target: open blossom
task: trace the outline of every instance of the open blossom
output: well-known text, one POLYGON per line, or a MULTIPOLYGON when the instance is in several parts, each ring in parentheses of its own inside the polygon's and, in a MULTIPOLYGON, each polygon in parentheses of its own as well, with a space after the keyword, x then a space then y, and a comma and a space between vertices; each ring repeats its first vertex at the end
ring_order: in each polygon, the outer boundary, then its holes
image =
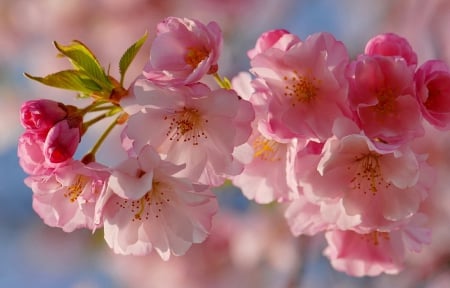
POLYGON ((144 69, 143 73, 145 77, 154 83, 163 86, 169 86, 184 85, 194 83, 201 79, 206 73, 213 73, 217 71, 217 62, 220 55, 222 42, 222 33, 220 28, 216 22, 211 22, 206 25, 197 20, 185 18, 169 17, 157 25, 157 35, 152 45, 150 53, 150 60, 144 69))
POLYGON ((340 139, 332 138, 326 142, 322 157, 317 165, 317 173, 313 171, 305 175, 299 181, 306 195, 313 195, 321 201, 341 201, 346 215, 361 217, 361 223, 357 225, 360 229, 395 226, 401 221, 414 215, 418 210, 420 204, 428 193, 428 179, 433 176, 432 172, 420 158, 407 148, 393 152, 387 152, 376 148, 367 137, 360 135, 349 135, 340 139))
POLYGON ((361 223, 360 215, 348 215, 345 211, 342 199, 325 199, 315 194, 311 185, 314 181, 310 180, 320 176, 317 167, 323 155, 322 151, 324 147, 323 143, 310 142, 305 146, 298 145, 296 148, 293 144, 289 149, 289 158, 287 162, 287 182, 290 189, 297 193, 297 197, 293 198, 286 210, 285 217, 293 235, 314 235, 319 232, 326 230, 339 228, 344 230, 355 227, 361 223))
POLYGON ((102 190, 109 173, 106 168, 99 164, 94 162, 86 165, 78 161, 72 161, 66 165, 53 170, 48 170, 47 174, 43 174, 38 176, 31 176, 25 179, 25 183, 33 190, 33 207, 36 212, 44 221, 49 226, 62 228, 65 232, 70 232, 78 228, 86 228, 93 229, 99 225, 94 225, 94 209, 98 198, 102 190))
POLYGON ((240 161, 241 159, 239 154, 244 154, 241 158, 251 158, 247 160, 241 160, 245 163, 244 170, 240 174, 232 178, 233 184, 239 187, 247 198, 262 204, 274 201, 285 201, 296 196, 294 195, 287 185, 286 164, 288 157, 288 148, 291 142, 280 142, 265 137, 255 129, 253 134, 245 145, 247 147, 240 147, 239 152, 237 156, 240 161))
POLYGON ((417 55, 409 43, 408 40, 394 33, 383 33, 385 34, 380 34, 370 39, 367 43, 365 47, 365 54, 367 55, 398 56, 402 57, 406 61, 407 65, 414 68, 417 64, 417 55))
POLYGON ((332 265, 336 270, 341 271, 353 276, 376 276, 382 273, 395 274, 399 272, 403 267, 406 256, 408 252, 412 252, 419 253, 425 244, 430 244, 431 240, 431 230, 425 227, 424 222, 426 217, 422 214, 417 214, 414 218, 397 229, 390 231, 384 231, 374 230, 363 233, 359 233, 349 230, 348 231, 336 230, 329 231, 325 234, 328 244, 328 246, 323 253, 330 259, 332 265))
POLYGON ((450 69, 445 62, 438 60, 429 60, 418 68, 415 75, 415 80, 417 92, 417 98, 423 115, 426 120, 437 128, 446 130, 450 129, 450 69))
POLYGON ((211 227, 211 218, 216 213, 217 207, 216 199, 207 186, 193 183, 187 179, 172 176, 185 165, 178 166, 160 159, 160 157, 151 146, 145 145, 136 158, 130 158, 121 163, 113 170, 108 182, 108 186, 97 205, 97 222, 104 222, 104 233, 106 242, 117 253, 123 254, 144 255, 155 249, 164 260, 168 260, 171 254, 178 255, 184 254, 193 243, 200 243, 205 240, 211 227))
POLYGON ((373 143, 383 143, 391 146, 396 147, 409 141, 418 136, 422 136, 424 132, 421 122, 421 112, 415 96, 412 70, 408 68, 407 64, 404 59, 399 57, 381 56, 376 55, 374 56, 360 56, 351 66, 349 79, 350 83, 349 99, 351 104, 352 109, 355 113, 360 127, 369 138, 376 141, 373 143))
POLYGON ((349 115, 347 100, 347 80, 344 76, 344 70, 348 62, 348 54, 344 45, 328 33, 318 33, 308 37, 305 41, 294 44, 286 51, 275 48, 268 49, 258 54, 251 60, 252 72, 259 78, 263 80, 262 84, 267 86, 269 92, 266 98, 266 104, 268 108, 267 120, 270 127, 266 129, 272 131, 281 138, 303 137, 309 140, 324 141, 332 135, 332 126, 336 118, 349 115))
POLYGON ((126 129, 126 134, 133 142, 134 149, 138 151, 148 142, 161 153, 167 155, 166 159, 176 164, 186 164, 186 169, 180 172, 179 176, 187 177, 196 181, 201 178, 201 182, 216 185, 222 183, 225 176, 239 174, 242 170, 242 166, 232 155, 235 147, 246 142, 251 132, 250 124, 254 117, 253 108, 249 102, 240 98, 233 90, 220 89, 212 91, 206 86, 201 84, 171 90, 158 88, 144 79, 136 82, 134 89, 138 103, 144 107, 141 111, 130 116, 126 129))

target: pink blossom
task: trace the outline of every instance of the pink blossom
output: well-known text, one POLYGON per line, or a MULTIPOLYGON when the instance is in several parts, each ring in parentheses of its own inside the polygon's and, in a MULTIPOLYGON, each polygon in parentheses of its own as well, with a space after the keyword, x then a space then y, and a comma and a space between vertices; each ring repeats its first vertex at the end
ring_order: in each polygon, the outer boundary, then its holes
POLYGON ((417 93, 417 98, 422 112, 425 119, 437 128, 446 130, 450 129, 450 69, 445 62, 438 60, 430 60, 421 65, 416 72, 415 78, 417 93))
POLYGON ((350 89, 349 98, 352 108, 355 112, 360 127, 368 137, 376 143, 383 143, 395 147, 405 143, 418 136, 422 136, 424 132, 421 122, 421 115, 419 106, 415 97, 413 78, 413 73, 408 67, 406 62, 401 57, 376 56, 360 56, 352 65, 350 72, 350 89))
POLYGON ((43 149, 46 160, 52 163, 58 163, 63 162, 71 158, 74 154, 76 150, 81 139, 80 123, 76 123, 74 124, 67 120, 64 120, 57 123, 49 130, 46 139, 44 143, 43 149))
POLYGON ((312 192, 314 188, 310 185, 316 181, 321 181, 317 167, 323 155, 322 151, 324 146, 323 143, 308 142, 307 146, 297 145, 292 145, 289 149, 289 155, 286 168, 287 174, 287 183, 290 190, 298 194, 292 200, 286 210, 285 217, 294 236, 303 235, 313 235, 324 230, 339 228, 340 229, 347 229, 352 228, 360 224, 361 220, 359 215, 347 215, 343 206, 342 199, 323 199, 312 192))
POLYGON ((151 146, 146 145, 139 154, 137 158, 130 158, 121 163, 114 169, 108 182, 108 186, 98 203, 97 210, 97 221, 104 220, 104 229, 105 239, 109 246, 117 253, 123 254, 144 255, 155 249, 163 260, 168 260, 171 254, 178 255, 184 254, 193 243, 200 243, 204 241, 211 227, 211 218, 216 213, 217 205, 214 195, 210 191, 207 186, 191 183, 188 179, 173 177, 175 173, 184 168, 184 165, 178 166, 161 159, 151 146))
POLYGON ((236 175, 242 171, 242 164, 238 163, 232 154, 235 147, 246 142, 251 132, 250 124, 254 117, 253 108, 249 102, 239 98, 233 90, 220 89, 212 91, 205 85, 198 84, 193 86, 170 90, 158 88, 146 80, 136 81, 135 90, 137 101, 144 107, 141 112, 131 115, 128 121, 126 134, 133 141, 134 149, 138 152, 147 142, 157 148, 158 152, 168 155, 166 159, 176 164, 187 164, 186 169, 180 172, 179 176, 188 177, 196 181, 201 178, 202 183, 210 183, 221 184, 225 175, 236 175))
POLYGON ((251 59, 255 57, 256 55, 261 53, 265 51, 270 48, 276 48, 285 51, 289 49, 293 44, 300 42, 300 39, 295 35, 284 29, 276 29, 265 32, 257 39, 255 47, 247 52, 248 57, 251 59))
POLYGON ((244 170, 239 175, 232 177, 233 184, 239 187, 247 198, 261 204, 268 203, 274 201, 285 201, 295 197, 287 185, 286 170, 287 166, 286 162, 288 158, 288 148, 291 143, 287 142, 279 142, 265 137, 255 129, 253 134, 245 146, 247 147, 241 147, 239 153, 244 155, 237 155, 238 159, 245 163, 244 170), (244 159, 248 157, 251 159, 249 162, 244 159))
POLYGON ((332 265, 336 270, 341 271, 353 276, 376 276, 382 273, 395 274, 402 270, 407 252, 420 252, 424 244, 429 244, 431 240, 431 236, 430 229, 424 227, 424 214, 419 214, 411 221, 403 225, 398 229, 390 231, 371 230, 364 233, 357 233, 353 231, 332 230, 325 234, 329 246, 325 249, 324 253, 330 260, 332 265))
POLYGON ((325 220, 320 210, 320 205, 314 203, 309 201, 304 195, 301 195, 292 201, 286 210, 285 217, 293 235, 295 236, 304 235, 312 236, 318 233, 326 230, 334 226, 331 223, 325 220))
POLYGON ((350 135, 340 139, 332 138, 326 142, 322 158, 317 165, 317 173, 311 171, 298 180, 303 189, 305 194, 314 196, 316 201, 337 201, 342 200, 343 208, 347 215, 361 217, 361 222, 357 227, 374 229, 381 227, 389 227, 413 216, 418 210, 420 204, 427 195, 429 188, 424 182, 429 178, 433 176, 425 163, 410 150, 406 148, 392 152, 385 151, 377 149, 364 135, 350 135))
POLYGON ((64 166, 59 167, 39 176, 31 176, 25 179, 25 183, 33 190, 33 207, 36 212, 44 221, 49 226, 62 228, 65 232, 70 232, 78 228, 84 228, 93 229, 100 225, 94 225, 94 208, 103 186, 109 174, 105 167, 93 162, 87 165, 77 161, 72 161, 64 166))
POLYGON ((202 78, 206 73, 213 73, 217 71, 217 62, 220 55, 222 42, 222 35, 220 27, 214 22, 210 22, 206 25, 196 20, 185 18, 169 17, 157 25, 157 35, 152 45, 150 53, 150 60, 144 69, 144 76, 151 81, 156 84, 164 86, 184 85, 196 82, 202 78))
POLYGON ((17 153, 19 158, 20 165, 27 174, 34 175, 42 174, 41 173, 46 170, 46 163, 45 158, 43 152, 43 148, 45 139, 45 135, 37 133, 26 131, 19 137, 18 142, 18 149, 17 153))
POLYGON ((37 100, 32 100, 24 102, 20 110, 21 122, 25 129, 43 133, 46 132, 58 122, 64 119, 67 115, 67 111, 64 104, 52 100, 42 99, 37 100))
POLYGON ((275 49, 269 49, 257 55, 251 60, 252 72, 264 81, 260 83, 266 85, 269 92, 265 98, 268 109, 267 119, 268 131, 272 131, 281 138, 301 137, 311 140, 324 141, 332 135, 332 126, 336 118, 350 115, 347 102, 347 81, 343 73, 348 63, 348 53, 342 42, 336 41, 332 35, 327 33, 319 33, 310 36, 303 42, 294 44, 286 51, 275 49))
POLYGON ((367 55, 398 56, 402 57, 406 61, 407 65, 414 68, 417 64, 417 55, 411 46, 408 40, 394 33, 383 33, 385 34, 380 34, 370 39, 367 43, 365 49, 365 54, 367 55))
POLYGON ((251 74, 247 72, 240 72, 235 76, 231 79, 232 87, 240 97, 248 101, 249 101, 254 91, 254 89, 251 84, 252 78, 251 74))

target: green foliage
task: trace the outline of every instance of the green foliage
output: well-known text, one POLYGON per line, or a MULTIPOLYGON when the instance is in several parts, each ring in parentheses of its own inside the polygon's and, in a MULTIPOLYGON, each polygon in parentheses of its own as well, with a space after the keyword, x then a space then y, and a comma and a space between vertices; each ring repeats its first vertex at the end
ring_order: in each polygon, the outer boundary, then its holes
POLYGON ((67 57, 71 62, 75 69, 83 71, 88 75, 91 80, 96 82, 103 90, 112 90, 113 86, 111 82, 95 56, 84 44, 79 41, 74 40, 70 45, 64 46, 54 42, 55 47, 59 50, 61 54, 67 57))
POLYGON ((148 36, 147 31, 141 38, 128 48, 122 56, 119 63, 119 68, 121 77, 120 80, 120 84, 123 85, 125 74, 129 66, 145 42, 148 36))
POLYGON ((50 74, 44 77, 33 76, 27 73, 23 73, 27 77, 48 86, 75 91, 79 92, 79 97, 92 97, 95 101, 104 100, 111 102, 118 103, 123 95, 127 95, 127 90, 123 88, 123 82, 126 71, 148 37, 146 32, 142 37, 127 49, 121 58, 119 63, 120 75, 120 83, 115 79, 109 75, 101 65, 96 57, 86 45, 76 39, 69 44, 64 46, 54 41, 54 45, 59 52, 58 56, 68 58, 73 67, 72 69, 65 70, 50 74), (114 93, 118 91, 125 91, 121 94, 114 93))
POLYGON ((76 70, 64 70, 53 74, 50 74, 44 77, 39 77, 33 76, 27 73, 24 73, 25 76, 31 79, 39 82, 46 85, 58 88, 77 91, 85 95, 89 95, 95 92, 101 92, 102 88, 94 81, 90 79, 88 75, 84 71, 76 70))

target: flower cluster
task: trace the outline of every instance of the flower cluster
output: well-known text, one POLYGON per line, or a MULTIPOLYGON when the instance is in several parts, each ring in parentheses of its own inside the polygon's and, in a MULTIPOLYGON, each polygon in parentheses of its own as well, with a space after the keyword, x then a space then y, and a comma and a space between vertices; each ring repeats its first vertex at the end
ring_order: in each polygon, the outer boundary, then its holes
POLYGON ((427 147, 424 140, 448 130, 450 112, 448 88, 450 84, 450 70, 444 62, 432 60, 417 68, 417 56, 406 39, 394 34, 377 35, 367 43, 364 53, 350 60, 345 46, 328 33, 313 34, 303 41, 283 29, 265 32, 258 40, 255 48, 249 52, 253 81, 245 73, 233 83, 243 91, 242 97, 253 103, 256 113, 253 133, 246 146, 253 156, 245 166, 243 173, 233 178, 234 183, 242 188, 244 195, 260 203, 276 201, 289 203, 285 216, 294 235, 312 235, 324 231, 328 246, 324 252, 335 269, 357 276, 396 273, 401 270, 406 254, 411 251, 419 252, 422 245, 430 243, 431 232, 426 225, 427 216, 420 208, 431 191, 436 169, 428 159, 432 147, 427 147))
POLYGON ((172 255, 183 255, 193 243, 202 243, 208 235, 218 206, 212 190, 229 179, 250 199, 258 203, 282 202, 288 204, 285 216, 294 236, 324 233, 329 246, 324 251, 335 269, 357 276, 396 273, 401 270, 408 252, 420 252, 422 245, 430 243, 431 232, 426 223, 427 215, 422 205, 432 191, 436 168, 430 158, 426 140, 450 129, 450 69, 443 61, 431 60, 419 66, 416 54, 406 39, 394 34, 379 34, 367 43, 364 53, 351 60, 344 44, 328 33, 313 34, 304 40, 285 30, 274 30, 263 33, 248 54, 251 72, 242 72, 231 81, 218 75, 222 40, 221 28, 214 22, 205 24, 193 19, 170 17, 158 24, 148 63, 128 89, 123 87, 125 72, 145 40, 145 36, 132 45, 120 59, 120 81, 108 75, 88 48, 78 40, 67 46, 54 44, 61 54, 70 60, 74 68, 43 77, 27 76, 46 85, 78 91, 81 97, 93 99, 90 105, 80 108, 49 100, 35 100, 24 103, 21 112, 21 121, 26 130, 19 140, 18 154, 22 168, 30 175, 24 182, 33 190, 33 207, 47 224, 70 232, 77 228, 104 229, 105 242, 118 254, 144 255, 155 249, 165 261, 172 255), (96 162, 96 153, 112 130, 119 127, 122 146, 128 158, 112 167, 96 162), (116 117, 81 161, 74 159, 75 152, 86 131, 94 124, 108 117, 116 117), (208 84, 212 78, 218 85, 208 84))

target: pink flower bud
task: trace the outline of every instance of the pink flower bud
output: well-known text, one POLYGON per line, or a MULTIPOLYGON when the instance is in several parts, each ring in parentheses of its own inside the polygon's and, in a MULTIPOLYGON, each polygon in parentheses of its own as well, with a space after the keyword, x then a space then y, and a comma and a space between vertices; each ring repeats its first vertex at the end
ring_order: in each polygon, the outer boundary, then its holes
POLYGON ((80 131, 80 125, 70 125, 73 124, 66 120, 64 120, 57 123, 50 129, 48 133, 43 147, 46 160, 52 163, 59 163, 67 160, 71 158, 74 154, 76 150, 81 138, 80 131))
POLYGON ((250 59, 272 47, 278 48, 285 51, 293 44, 300 42, 300 39, 295 35, 290 33, 284 29, 274 29, 276 30, 271 30, 263 33, 257 40, 255 47, 247 52, 247 54, 250 59))
POLYGON ((365 54, 370 55, 396 56, 403 57, 409 66, 417 66, 417 55, 412 48, 407 39, 393 33, 384 33, 386 34, 381 34, 374 37, 367 42, 365 49, 365 54))
POLYGON ((21 122, 24 128, 41 132, 46 132, 56 123, 62 120, 66 117, 67 113, 65 105, 59 102, 54 101, 46 99, 40 99, 38 100, 31 100, 24 103, 23 104, 20 111, 21 122))

